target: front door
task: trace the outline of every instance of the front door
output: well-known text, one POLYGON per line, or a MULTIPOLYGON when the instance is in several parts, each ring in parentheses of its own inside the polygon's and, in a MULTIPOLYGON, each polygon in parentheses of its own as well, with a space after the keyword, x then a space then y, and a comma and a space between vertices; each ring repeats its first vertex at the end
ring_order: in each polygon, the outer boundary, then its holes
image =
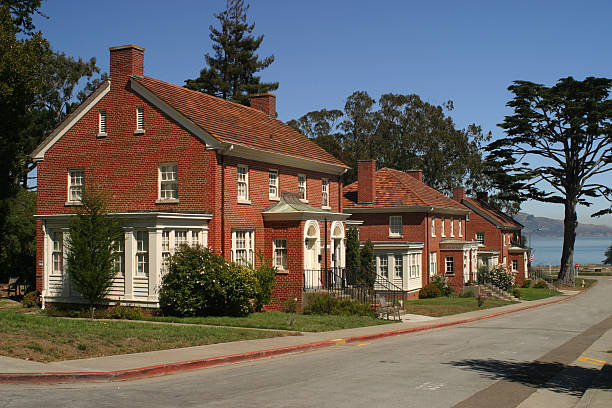
POLYGON ((316 239, 310 238, 305 239, 305 252, 304 257, 305 257, 306 283, 306 288, 316 288, 321 286, 320 277, 320 272, 316 242, 316 239))

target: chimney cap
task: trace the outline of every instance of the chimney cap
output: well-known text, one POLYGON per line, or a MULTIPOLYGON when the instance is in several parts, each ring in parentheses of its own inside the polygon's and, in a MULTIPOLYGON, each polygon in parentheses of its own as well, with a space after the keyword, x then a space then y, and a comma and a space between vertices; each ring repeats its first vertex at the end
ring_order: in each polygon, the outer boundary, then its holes
POLYGON ((266 92, 262 93, 257 93, 248 95, 249 98, 263 97, 266 96, 276 97, 276 95, 272 93, 266 92))
POLYGON ((126 44, 128 45, 123 45, 119 46, 109 47, 109 51, 115 51, 125 49, 133 48, 143 52, 145 51, 145 48, 134 44, 126 44))

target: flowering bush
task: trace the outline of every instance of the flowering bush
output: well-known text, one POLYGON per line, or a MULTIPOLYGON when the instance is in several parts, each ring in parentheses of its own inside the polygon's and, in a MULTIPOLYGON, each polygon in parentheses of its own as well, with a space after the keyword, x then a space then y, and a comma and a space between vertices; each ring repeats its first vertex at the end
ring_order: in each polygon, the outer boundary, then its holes
POLYGON ((509 291, 513 288, 514 284, 514 274, 508 270, 507 265, 499 264, 490 270, 486 267, 480 267, 478 271, 478 282, 482 284, 485 283, 489 283, 505 291, 509 291))
POLYGON ((248 314, 253 308, 251 299, 270 299, 266 295, 262 296, 258 293, 261 289, 256 273, 252 268, 234 263, 229 263, 221 256, 204 247, 196 247, 182 246, 168 260, 168 271, 163 277, 159 292, 160 306, 165 314, 180 316, 225 315, 239 316, 248 314))
POLYGON ((452 292, 452 290, 448 283, 448 278, 445 276, 439 274, 432 276, 432 283, 437 286, 440 291, 441 296, 449 296, 452 292))

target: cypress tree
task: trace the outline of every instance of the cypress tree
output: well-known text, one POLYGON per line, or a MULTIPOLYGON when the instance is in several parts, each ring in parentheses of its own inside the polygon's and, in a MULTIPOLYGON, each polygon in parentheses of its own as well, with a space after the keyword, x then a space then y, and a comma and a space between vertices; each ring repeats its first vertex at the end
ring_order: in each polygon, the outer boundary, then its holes
POLYGON ((262 83, 257 73, 272 64, 274 60, 273 55, 260 60, 256 52, 263 40, 263 34, 255 38, 252 34, 255 24, 247 24, 247 13, 249 6, 244 4, 244 0, 227 0, 226 9, 215 15, 220 24, 220 28, 210 27, 210 37, 213 42, 214 55, 206 54, 205 59, 208 66, 202 69, 198 78, 192 79, 187 79, 185 87, 246 105, 250 104, 248 96, 252 94, 269 92, 278 89, 278 82, 262 83))

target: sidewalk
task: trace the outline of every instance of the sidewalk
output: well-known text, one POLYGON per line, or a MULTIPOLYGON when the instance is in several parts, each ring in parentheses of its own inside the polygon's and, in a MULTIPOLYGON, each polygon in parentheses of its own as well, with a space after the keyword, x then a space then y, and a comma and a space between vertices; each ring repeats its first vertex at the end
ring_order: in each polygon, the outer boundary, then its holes
POLYGON ((575 297, 582 292, 566 291, 561 296, 529 302, 523 302, 492 309, 480 310, 462 314, 431 319, 425 319, 421 316, 406 315, 404 321, 392 324, 316 333, 305 333, 301 336, 292 336, 214 344, 194 347, 95 358, 44 363, 28 361, 0 356, 0 383, 51 383, 85 381, 114 381, 139 378, 219 365, 332 346, 339 344, 364 341, 467 323, 555 303, 575 297))

